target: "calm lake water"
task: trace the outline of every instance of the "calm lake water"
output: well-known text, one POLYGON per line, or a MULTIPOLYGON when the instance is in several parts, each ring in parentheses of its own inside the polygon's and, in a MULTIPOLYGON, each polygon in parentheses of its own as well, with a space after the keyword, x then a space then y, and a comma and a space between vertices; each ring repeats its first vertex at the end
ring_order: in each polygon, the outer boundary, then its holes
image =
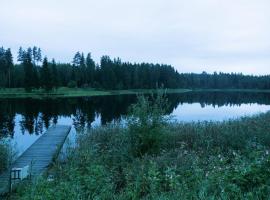
MULTIPOLYGON (((69 138, 74 138, 75 132, 86 128, 90 128, 102 124, 119 121, 128 113, 128 109, 130 105, 136 102, 136 95, 119 95, 117 96, 95 97, 73 98, 65 98, 40 100, 34 99, 4 99, 0 100, 0 138, 5 139, 9 137, 19 156, 24 151, 43 134, 46 129, 53 124, 61 124, 72 125, 72 130, 69 138)), ((174 120, 187 122, 196 121, 221 121, 266 112, 270 110, 270 94, 266 93, 242 93, 216 92, 202 93, 194 93, 174 94, 168 95, 169 108, 166 115, 172 115, 174 120)))

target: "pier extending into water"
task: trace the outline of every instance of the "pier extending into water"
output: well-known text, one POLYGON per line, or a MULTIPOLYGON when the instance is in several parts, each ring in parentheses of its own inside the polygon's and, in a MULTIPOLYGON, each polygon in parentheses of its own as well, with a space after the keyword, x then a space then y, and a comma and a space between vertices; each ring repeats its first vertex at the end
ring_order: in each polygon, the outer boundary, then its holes
MULTIPOLYGON (((29 167, 28 174, 33 178, 43 174, 47 169, 54 159, 59 153, 70 131, 71 126, 59 125, 55 125, 51 127, 39 138, 11 165, 11 169, 18 168, 23 168, 27 166, 29 167)), ((9 170, 0 175, 0 195, 7 193, 10 189, 10 176, 11 178, 10 170, 9 170)))

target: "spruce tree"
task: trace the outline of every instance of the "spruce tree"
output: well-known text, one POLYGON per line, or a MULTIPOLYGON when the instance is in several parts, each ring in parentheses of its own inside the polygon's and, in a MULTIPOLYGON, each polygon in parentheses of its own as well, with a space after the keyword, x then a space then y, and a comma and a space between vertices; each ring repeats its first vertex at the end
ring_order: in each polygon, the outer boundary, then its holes
POLYGON ((23 62, 24 58, 25 51, 21 48, 23 47, 20 47, 18 52, 17 61, 22 62, 23 62))
POLYGON ((52 89, 52 78, 51 73, 49 67, 48 61, 46 57, 45 57, 43 61, 43 64, 41 70, 41 77, 42 87, 47 91, 53 90, 52 89))
POLYGON ((23 59, 23 64, 25 76, 24 77, 24 86, 26 90, 27 91, 31 91, 33 86, 33 70, 32 57, 30 53, 30 51, 28 51, 24 54, 23 59))
POLYGON ((10 47, 9 49, 7 49, 5 53, 6 61, 7 68, 8 74, 8 86, 10 89, 11 85, 11 78, 13 67, 13 59, 10 47))
POLYGON ((87 80, 88 85, 93 86, 94 84, 95 68, 95 63, 93 59, 91 57, 91 53, 88 53, 86 58, 86 62, 87 80))
POLYGON ((37 58, 38 56, 37 55, 38 51, 36 46, 34 46, 32 52, 33 58, 33 62, 35 66, 36 64, 38 59, 37 58))
POLYGON ((73 59, 72 64, 77 67, 80 66, 81 62, 81 56, 80 52, 76 52, 76 53, 73 59))
POLYGON ((42 62, 42 53, 40 48, 38 48, 37 51, 36 59, 37 63, 42 62))
POLYGON ((101 81, 102 86, 106 89, 114 89, 116 86, 116 77, 115 73, 113 69, 113 63, 109 56, 102 56, 101 59, 101 70, 100 68, 101 76, 101 81))
POLYGON ((82 53, 80 57, 80 64, 79 68, 80 67, 79 71, 79 75, 80 79, 79 82, 79 86, 82 86, 86 84, 87 80, 86 68, 84 54, 82 53))
POLYGON ((7 63, 5 53, 5 49, 2 47, 0 49, 0 88, 2 87, 6 87, 6 79, 7 63))
POLYGON ((31 62, 33 63, 33 56, 32 52, 33 52, 31 48, 30 47, 27 49, 27 53, 28 55, 26 56, 30 57, 31 62))
POLYGON ((53 58, 51 66, 52 70, 51 69, 52 73, 52 86, 55 88, 57 88, 59 83, 58 72, 55 60, 53 58))

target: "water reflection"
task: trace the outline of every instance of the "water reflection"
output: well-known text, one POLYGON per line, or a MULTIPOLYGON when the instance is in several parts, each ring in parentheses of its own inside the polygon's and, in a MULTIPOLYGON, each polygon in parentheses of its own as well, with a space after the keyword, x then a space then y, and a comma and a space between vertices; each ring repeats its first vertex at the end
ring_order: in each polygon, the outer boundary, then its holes
MULTIPOLYGON (((10 99, 0 100, 0 137, 14 137, 14 132, 20 132, 22 136, 28 134, 37 136, 44 132, 50 125, 59 123, 72 124, 77 131, 86 127, 90 128, 95 124, 105 124, 109 122, 120 120, 122 116, 127 114, 129 106, 137 101, 135 95, 120 95, 118 96, 95 97, 60 99, 48 99, 44 100, 30 99, 10 99)), ((226 115, 227 118, 233 115, 229 108, 232 106, 239 106, 248 104, 252 104, 253 109, 250 113, 267 110, 270 107, 262 107, 259 109, 257 105, 270 105, 270 94, 266 93, 238 93, 218 92, 204 93, 197 93, 173 94, 168 96, 169 107, 167 111, 167 115, 173 113, 179 119, 185 121, 208 120, 203 114, 210 112, 209 109, 214 110, 212 120, 221 119, 226 115), (215 108, 223 107, 223 109, 217 109, 215 108), (202 108, 207 108, 204 112, 202 108)), ((238 113, 237 117, 245 114, 241 114, 243 110, 232 110, 238 113)))

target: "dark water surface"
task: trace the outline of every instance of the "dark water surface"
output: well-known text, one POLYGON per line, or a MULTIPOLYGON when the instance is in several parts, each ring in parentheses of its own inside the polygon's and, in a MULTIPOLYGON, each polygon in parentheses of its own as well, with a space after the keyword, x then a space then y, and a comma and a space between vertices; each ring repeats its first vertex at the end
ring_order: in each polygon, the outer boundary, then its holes
MULTIPOLYGON (((37 138, 41 136, 47 128, 53 124, 63 124, 72 125, 71 137, 75 135, 76 131, 102 124, 119 121, 128 113, 128 107, 132 104, 136 102, 136 95, 120 95, 116 96, 93 97, 73 98, 45 99, 44 100, 32 99, 5 99, 0 100, 0 137, 3 141, 8 138, 15 147, 19 155, 28 148, 37 138)), ((253 93, 205 92, 174 94, 168 95, 169 108, 166 115, 173 115, 175 120, 188 122, 193 121, 205 121, 203 120, 219 121, 266 112, 270 110, 270 93, 253 93)))

